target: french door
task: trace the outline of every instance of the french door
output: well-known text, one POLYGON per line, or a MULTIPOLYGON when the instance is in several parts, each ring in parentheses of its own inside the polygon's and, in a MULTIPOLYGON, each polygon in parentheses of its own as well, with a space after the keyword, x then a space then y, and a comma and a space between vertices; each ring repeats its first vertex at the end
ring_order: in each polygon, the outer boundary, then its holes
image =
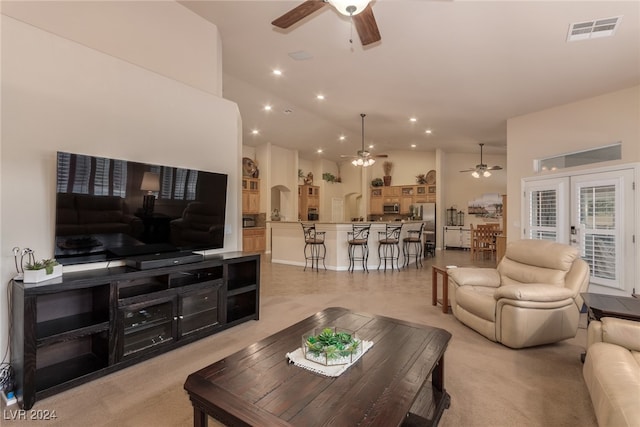
POLYGON ((524 182, 523 225, 523 238, 545 239, 570 244, 579 248, 582 258, 590 265, 590 292, 625 294, 633 292, 635 273, 635 230, 634 213, 635 209, 634 190, 634 169, 626 169, 606 172, 573 175, 554 178, 532 180, 524 182))

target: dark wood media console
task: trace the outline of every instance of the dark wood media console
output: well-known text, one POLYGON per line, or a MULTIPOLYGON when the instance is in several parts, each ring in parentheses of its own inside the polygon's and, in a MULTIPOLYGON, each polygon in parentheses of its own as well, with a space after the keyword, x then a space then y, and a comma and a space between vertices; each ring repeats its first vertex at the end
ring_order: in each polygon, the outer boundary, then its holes
POLYGON ((218 332, 247 320, 259 320, 260 268, 260 254, 248 255, 239 252, 207 256, 202 262, 145 270, 119 267, 62 274, 62 278, 36 284, 12 283, 12 299, 13 331, 11 339, 11 362, 15 372, 18 401, 23 409, 30 409, 38 399, 47 397, 218 332))

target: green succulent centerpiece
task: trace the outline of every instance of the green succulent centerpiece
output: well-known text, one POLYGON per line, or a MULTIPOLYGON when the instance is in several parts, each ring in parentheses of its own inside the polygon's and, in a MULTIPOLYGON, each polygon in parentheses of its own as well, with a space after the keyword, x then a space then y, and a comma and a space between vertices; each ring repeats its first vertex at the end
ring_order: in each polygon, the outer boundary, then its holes
POLYGON ((327 327, 323 328, 317 328, 302 336, 302 350, 306 359, 325 365, 340 365, 353 362, 362 352, 362 348, 361 341, 354 332, 344 329, 333 327, 327 327))

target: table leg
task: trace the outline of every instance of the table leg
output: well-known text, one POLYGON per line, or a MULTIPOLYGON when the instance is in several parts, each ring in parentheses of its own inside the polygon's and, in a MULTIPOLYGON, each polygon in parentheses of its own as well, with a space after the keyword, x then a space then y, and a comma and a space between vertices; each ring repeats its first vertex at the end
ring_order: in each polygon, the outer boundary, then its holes
POLYGON ((448 274, 446 271, 442 274, 443 278, 443 294, 442 311, 444 314, 448 313, 448 274))
POLYGON ((194 406, 194 427, 207 427, 208 425, 208 415, 202 410, 194 406))
POLYGON ((434 268, 432 268, 432 305, 435 306, 437 305, 437 287, 438 289, 437 282, 437 270, 434 268))

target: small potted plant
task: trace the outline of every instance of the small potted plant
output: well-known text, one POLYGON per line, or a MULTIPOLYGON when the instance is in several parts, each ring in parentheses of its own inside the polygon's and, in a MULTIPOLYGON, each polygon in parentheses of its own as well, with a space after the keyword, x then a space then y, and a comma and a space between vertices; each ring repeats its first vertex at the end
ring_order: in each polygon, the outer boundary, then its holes
POLYGON ((45 259, 26 264, 24 268, 23 281, 25 283, 37 283, 45 280, 49 280, 58 277, 62 276, 62 266, 54 259, 45 259))
POLYGON ((336 178, 332 173, 326 172, 322 175, 323 180, 332 183, 336 182, 336 178))
POLYGON ((382 178, 377 177, 379 178, 374 178, 371 182, 371 186, 374 187, 380 187, 384 185, 382 178))

